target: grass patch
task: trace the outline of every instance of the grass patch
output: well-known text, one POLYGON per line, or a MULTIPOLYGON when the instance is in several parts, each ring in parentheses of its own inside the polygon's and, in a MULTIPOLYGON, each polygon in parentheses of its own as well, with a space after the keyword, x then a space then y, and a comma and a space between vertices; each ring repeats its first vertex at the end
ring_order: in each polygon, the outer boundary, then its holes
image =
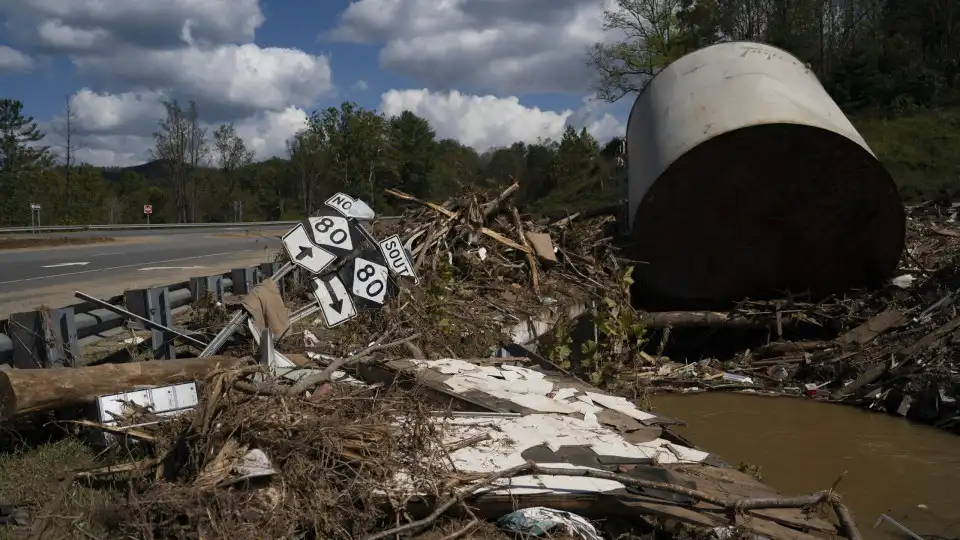
POLYGON ((45 247, 52 247, 68 245, 81 245, 105 243, 114 241, 114 238, 98 236, 94 237, 45 237, 23 236, 16 236, 14 237, 0 237, 0 250, 6 250, 45 247))
POLYGON ((853 118, 852 122, 894 178, 900 188, 901 195, 907 203, 934 199, 942 189, 955 197, 960 195, 960 107, 940 110, 925 111, 893 118, 853 118))
MULTIPOLYGON (((4 448, 0 455, 0 504, 27 509, 33 519, 43 513, 44 507, 54 498, 63 494, 61 502, 45 521, 44 538, 63 538, 84 536, 79 530, 89 534, 97 528, 86 520, 109 503, 113 492, 100 489, 93 489, 75 481, 62 493, 62 480, 72 471, 93 467, 96 463, 96 455, 90 447, 74 437, 68 437, 40 444, 15 443, 4 437, 4 448)), ((29 538, 30 527, 0 527, 0 539, 29 538)))

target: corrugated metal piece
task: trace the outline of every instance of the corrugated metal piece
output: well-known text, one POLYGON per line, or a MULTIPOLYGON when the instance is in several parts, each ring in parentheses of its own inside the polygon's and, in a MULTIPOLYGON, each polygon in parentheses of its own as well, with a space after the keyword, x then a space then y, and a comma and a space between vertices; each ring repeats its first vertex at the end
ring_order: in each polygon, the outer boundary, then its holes
POLYGON ((808 67, 787 52, 771 46, 746 41, 713 45, 680 58, 657 75, 637 98, 627 126, 629 224, 635 241, 635 258, 649 263, 637 267, 638 282, 647 295, 697 303, 736 299, 787 289, 829 290, 884 279, 895 269, 904 245, 904 211, 893 180, 808 67))

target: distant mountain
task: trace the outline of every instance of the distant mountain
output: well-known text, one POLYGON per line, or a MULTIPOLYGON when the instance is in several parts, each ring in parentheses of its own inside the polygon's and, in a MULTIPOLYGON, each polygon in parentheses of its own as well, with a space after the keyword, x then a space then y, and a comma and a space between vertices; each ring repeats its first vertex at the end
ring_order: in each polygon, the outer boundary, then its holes
POLYGON ((105 179, 109 181, 118 180, 124 173, 131 172, 144 177, 147 181, 152 183, 169 177, 169 169, 165 160, 154 160, 146 163, 129 167, 108 167, 102 169, 102 174, 105 179))

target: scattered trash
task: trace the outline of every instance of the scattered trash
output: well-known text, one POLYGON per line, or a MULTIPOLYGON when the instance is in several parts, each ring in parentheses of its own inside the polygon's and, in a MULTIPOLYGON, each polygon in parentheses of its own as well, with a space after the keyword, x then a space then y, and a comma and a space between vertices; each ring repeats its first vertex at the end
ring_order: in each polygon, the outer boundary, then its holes
POLYGON ((545 536, 553 537, 559 533, 586 540, 602 540, 591 523, 580 516, 568 512, 542 507, 532 507, 512 512, 500 518, 497 522, 504 530, 518 534, 539 537, 545 536))

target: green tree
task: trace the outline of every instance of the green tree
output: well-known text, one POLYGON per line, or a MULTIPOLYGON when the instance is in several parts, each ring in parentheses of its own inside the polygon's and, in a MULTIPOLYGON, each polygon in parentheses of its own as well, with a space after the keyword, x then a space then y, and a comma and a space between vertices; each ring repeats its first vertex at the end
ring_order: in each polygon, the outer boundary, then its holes
POLYGON ((0 200, 0 223, 7 225, 27 224, 30 220, 29 204, 38 201, 35 197, 44 191, 43 186, 45 182, 44 171, 48 169, 52 161, 47 147, 41 144, 45 137, 32 117, 24 115, 22 101, 7 99, 0 99, 0 193, 4 193, 0 200))
POLYGON ((223 185, 225 189, 225 200, 232 201, 236 200, 237 190, 239 178, 237 172, 251 164, 255 154, 253 150, 247 148, 245 141, 236 133, 234 125, 230 123, 219 126, 213 135, 213 148, 215 156, 215 160, 224 181, 223 185))
POLYGON ((624 36, 622 41, 611 43, 602 42, 594 45, 589 51, 589 63, 596 71, 599 77, 596 87, 597 98, 614 103, 627 95, 638 93, 646 82, 672 61, 693 48, 694 44, 685 39, 681 39, 682 29, 677 15, 684 9, 684 0, 616 0, 616 5, 605 10, 602 17, 604 31, 624 36))
POLYGON ((397 176, 394 187, 419 197, 427 196, 431 175, 437 164, 437 148, 436 135, 428 121, 409 111, 405 111, 389 120, 392 159, 395 164, 397 176))

